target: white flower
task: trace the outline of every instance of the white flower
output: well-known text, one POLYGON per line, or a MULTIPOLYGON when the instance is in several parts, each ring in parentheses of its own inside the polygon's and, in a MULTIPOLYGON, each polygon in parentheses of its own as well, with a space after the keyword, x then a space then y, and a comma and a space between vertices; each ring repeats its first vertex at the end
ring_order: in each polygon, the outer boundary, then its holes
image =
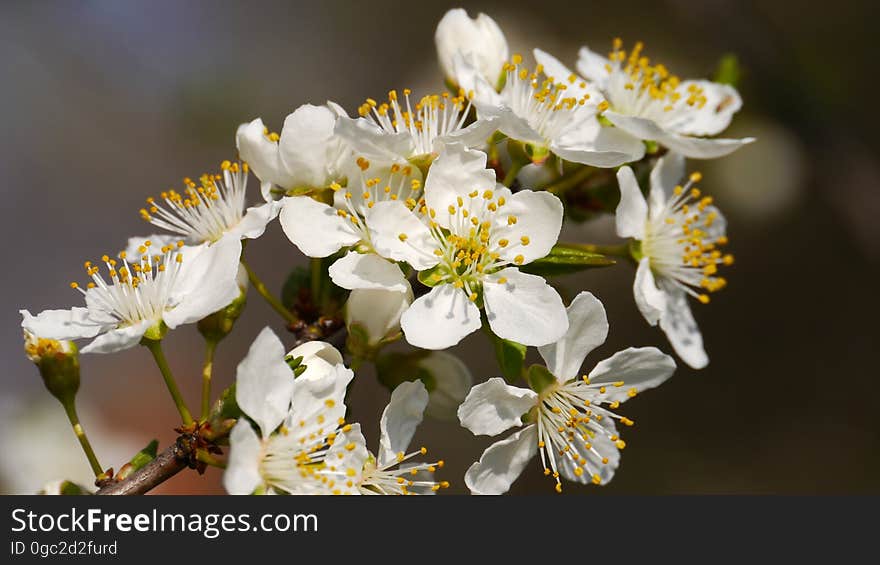
POLYGON ((646 201, 630 168, 624 167, 618 171, 621 199, 616 212, 617 235, 640 241, 640 250, 635 254, 639 264, 634 283, 635 301, 646 320, 652 325, 659 323, 676 352, 692 368, 706 367, 708 359, 703 347, 702 338, 687 301, 688 294, 703 303, 709 303, 708 292, 718 291, 726 285, 725 279, 717 275, 719 265, 733 264, 733 255, 722 253, 721 248, 727 243, 725 218, 712 203, 712 198, 702 194, 694 185, 701 177, 699 173, 692 174, 683 187, 677 184, 685 175, 685 162, 679 154, 669 154, 658 162, 652 172, 649 197, 646 201))
POLYGON ((382 288, 357 288, 351 291, 345 306, 345 316, 346 326, 351 330, 353 324, 359 325, 367 334, 368 345, 377 346, 384 340, 391 338, 400 333, 400 320, 402 313, 412 304, 413 294, 409 282, 403 279, 405 290, 401 291, 382 288))
POLYGON ((443 460, 429 463, 411 463, 411 459, 428 452, 424 447, 410 453, 406 452, 417 427, 421 422, 429 400, 427 391, 420 381, 402 383, 394 389, 380 421, 380 443, 378 456, 367 450, 359 424, 353 424, 349 430, 341 433, 325 458, 324 475, 334 478, 335 494, 392 495, 419 494, 431 494, 449 485, 446 481, 433 481, 433 472, 444 465, 443 460))
POLYGON ((435 34, 435 42, 440 65, 446 78, 467 91, 473 88, 473 82, 459 75, 456 71, 455 59, 459 57, 468 61, 482 78, 492 85, 498 84, 502 75, 502 69, 508 57, 508 45, 502 30, 492 18, 482 13, 475 18, 469 18, 465 9, 457 8, 448 11, 439 22, 435 34))
POLYGON ((156 226, 184 237, 187 243, 195 245, 217 241, 227 234, 243 239, 253 239, 262 235, 267 225, 278 213, 277 205, 272 201, 245 209, 249 166, 245 163, 235 163, 228 161, 221 162, 221 174, 205 174, 198 178, 199 184, 188 178, 184 179, 185 188, 181 194, 173 189, 161 193, 159 201, 152 197, 147 198, 148 207, 140 210, 141 217, 156 226))
POLYGON ((622 41, 614 39, 614 49, 607 59, 585 47, 581 48, 577 65, 578 71, 601 91, 608 105, 602 116, 619 129, 638 140, 651 140, 687 157, 701 159, 721 157, 754 140, 753 138, 733 139, 706 139, 694 136, 710 136, 722 133, 742 104, 739 93, 731 86, 704 80, 681 80, 672 74, 661 64, 651 65, 649 59, 642 54, 643 44, 638 42, 629 54, 621 49, 622 41))
POLYGON ((598 363, 589 374, 578 377, 582 363, 587 354, 605 341, 609 329, 603 305, 590 293, 582 292, 572 302, 567 311, 570 324, 567 334, 555 344, 538 348, 549 370, 538 391, 507 385, 501 378, 493 378, 473 388, 458 411, 461 424, 475 434, 495 436, 512 427, 527 426, 487 448, 479 460, 470 467, 465 476, 466 484, 473 494, 503 494, 520 474, 529 460, 539 453, 545 473, 556 479, 556 491, 561 492, 560 476, 574 482, 604 484, 612 479, 625 444, 618 434, 615 419, 626 425, 633 425, 632 421, 613 412, 620 404, 644 390, 658 386, 671 376, 675 368, 673 359, 653 347, 625 349, 598 363))
POLYGON ((346 388, 354 374, 342 364, 342 356, 331 345, 321 342, 309 342, 290 351, 286 357, 301 357, 306 370, 296 378, 285 358, 283 345, 271 329, 265 328, 253 343, 247 355, 237 368, 236 383, 236 400, 240 408, 259 428, 259 436, 248 420, 242 417, 231 431, 229 462, 223 477, 224 486, 230 494, 273 493, 304 494, 329 494, 332 487, 324 476, 317 472, 340 431, 352 429, 344 423, 346 388))
POLYGON ((410 101, 411 90, 403 89, 403 100, 399 102, 397 90, 391 90, 388 95, 388 102, 380 104, 369 98, 358 110, 360 117, 356 119, 340 116, 336 126, 336 133, 347 142, 355 154, 370 160, 403 165, 410 163, 426 166, 440 151, 445 144, 455 142, 471 147, 482 147, 495 129, 494 119, 479 119, 465 127, 471 106, 470 102, 464 93, 456 97, 447 94, 423 96, 414 106, 410 101))
POLYGON ((137 345, 148 330, 163 323, 169 328, 195 322, 224 307, 241 294, 236 280, 241 252, 241 241, 235 237, 226 237, 211 245, 184 246, 182 241, 164 245, 158 251, 148 239, 139 248, 140 259, 129 263, 127 252, 121 252, 117 260, 104 255, 101 260, 109 273, 109 281, 102 277, 99 266, 89 261, 85 263, 86 272, 91 279, 85 291, 75 282, 70 286, 85 295, 86 307, 75 307, 69 310, 46 310, 33 317, 26 315, 22 325, 25 330, 44 338, 60 340, 96 338, 80 352, 110 353, 137 345))
POLYGON ((498 130, 510 137, 528 145, 534 162, 541 162, 551 153, 569 161, 597 167, 614 167, 639 158, 644 149, 641 143, 611 128, 602 128, 597 118, 598 106, 600 102, 598 93, 581 80, 570 80, 571 74, 556 76, 550 75, 553 71, 540 64, 533 72, 522 66, 522 56, 516 55, 504 67, 507 77, 500 94, 488 83, 479 77, 475 78, 474 103, 482 119, 495 120, 498 130))
POLYGON ((349 151, 334 133, 337 116, 345 116, 345 111, 334 103, 328 102, 326 106, 302 105, 285 118, 281 134, 271 133, 260 118, 239 126, 237 133, 237 145, 242 159, 247 162, 256 175, 262 182, 261 189, 266 202, 272 200, 273 190, 285 194, 294 194, 298 191, 326 188, 332 183, 338 181, 344 174, 341 169, 349 151))
MULTIPOLYGON (((396 264, 380 257, 375 253, 369 227, 372 209, 377 203, 387 201, 402 201, 413 207, 423 192, 418 169, 410 165, 393 164, 389 166, 373 167, 367 159, 361 157, 356 160, 357 172, 348 174, 348 188, 334 182, 330 187, 333 192, 333 205, 325 203, 308 196, 284 197, 279 221, 288 239, 309 257, 327 257, 345 247, 351 248, 346 255, 334 262, 327 271, 335 284, 349 290, 385 290, 405 294, 411 291, 408 281, 396 264)), ((389 297, 395 301, 403 297, 389 297)))
POLYGON ((485 168, 487 158, 484 153, 454 144, 447 146, 431 167, 426 181, 425 202, 417 207, 398 202, 379 202, 370 211, 369 224, 373 246, 379 254, 397 261, 405 261, 418 271, 431 270, 430 278, 436 283, 430 293, 416 300, 400 319, 408 343, 427 349, 442 349, 454 345, 481 326, 478 300, 483 303, 491 329, 500 337, 529 345, 542 345, 557 340, 567 329, 564 307, 558 293, 540 277, 521 273, 517 267, 545 256, 556 242, 561 228, 563 211, 561 202, 553 194, 524 190, 512 195, 509 189, 496 184, 494 171, 485 168))

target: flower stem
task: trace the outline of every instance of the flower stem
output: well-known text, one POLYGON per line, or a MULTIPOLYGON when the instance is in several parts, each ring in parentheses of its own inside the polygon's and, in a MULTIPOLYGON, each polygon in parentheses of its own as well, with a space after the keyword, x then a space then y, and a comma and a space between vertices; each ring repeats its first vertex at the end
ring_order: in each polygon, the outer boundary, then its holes
POLYGON ((73 399, 68 402, 63 402, 62 404, 76 436, 88 460, 92 470, 96 477, 100 476, 103 472, 102 468, 83 428, 80 423, 73 399))
POLYGON ((310 258, 310 284, 311 300, 314 305, 323 310, 324 306, 321 294, 322 286, 322 260, 319 258, 310 258))
POLYGON ((224 469, 227 467, 226 462, 216 458, 212 455, 205 451, 201 449, 197 451, 196 456, 197 460, 208 465, 219 468, 224 469))
POLYGON ((298 321, 297 317, 291 312, 270 292, 266 286, 242 257, 241 263, 244 267, 251 283, 257 291, 277 313, 281 315, 288 324, 293 324, 298 321))
POLYGON ((511 164, 510 168, 506 171, 505 176, 502 182, 503 185, 509 188, 512 185, 520 171, 527 162, 516 160, 514 160, 511 164))
POLYGON ((189 425, 193 423, 193 419, 189 411, 179 390, 176 382, 168 364, 161 346, 161 340, 145 340, 141 341, 151 352, 162 375, 168 389, 181 416, 184 425, 189 425))
POLYGON ((589 166, 583 166, 563 176, 554 183, 547 186, 545 190, 554 194, 558 195, 588 179, 597 169, 589 166))
POLYGON ((201 420, 206 420, 209 414, 211 394, 211 384, 214 355, 217 347, 218 341, 213 339, 206 339, 205 359, 202 374, 202 387, 201 410, 201 420))

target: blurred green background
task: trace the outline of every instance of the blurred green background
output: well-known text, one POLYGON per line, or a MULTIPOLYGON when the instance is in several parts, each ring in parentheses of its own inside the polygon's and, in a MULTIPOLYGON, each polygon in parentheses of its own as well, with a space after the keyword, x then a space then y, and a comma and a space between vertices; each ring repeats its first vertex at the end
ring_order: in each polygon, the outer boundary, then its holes
MULTIPOLYGON (((565 2, 468 2, 471 15, 483 10, 500 22, 514 53, 541 47, 573 65, 580 44, 605 52, 614 36, 645 41, 650 55, 685 77, 709 76, 723 53, 737 53, 745 70, 740 88, 745 105, 727 134, 756 136, 760 141, 723 160, 689 164, 704 172, 703 187, 726 213, 736 265, 728 272, 730 285, 707 306, 695 308, 712 363, 700 373, 681 367, 669 383, 628 403, 622 412, 634 420, 618 474, 608 487, 565 488, 577 493, 880 493, 880 379, 873 363, 878 345, 877 269, 880 252, 880 169, 877 156, 876 47, 869 2, 811 3, 738 1, 565 2)), ((434 25, 452 4, 375 2, 3 2, 0 6, 0 188, 5 216, 0 235, 7 244, 0 327, 0 357, 5 368, 0 389, 0 492, 33 492, 50 478, 88 477, 88 468, 63 417, 22 352, 19 307, 36 311, 81 303, 67 282, 81 278, 81 261, 119 250, 129 236, 153 231, 136 214, 144 199, 233 157, 236 125, 259 116, 277 131, 285 115, 302 103, 334 100, 352 112, 364 98, 407 86, 419 93, 443 88, 433 46, 434 25)), ((147 351, 140 348, 114 355, 83 357, 82 418, 105 465, 117 466, 154 436, 167 446, 177 416, 147 351)), ((646 325, 631 300, 632 268, 622 265, 563 280, 568 290, 590 289, 607 305, 611 327, 608 343, 587 360, 593 363, 628 345, 656 345, 670 352, 662 333, 646 325)), ((425 421, 415 440, 448 462, 443 477, 464 493, 463 472, 489 443, 452 423, 425 421)), ((284 331, 276 316, 253 293, 247 312, 218 354, 216 380, 226 385, 255 335, 266 323, 284 331)), ((276 225, 249 248, 255 268, 278 290, 290 266, 304 262, 276 225)), ((192 405, 197 403, 202 348, 194 327, 171 334, 165 349, 192 405)), ((388 397, 367 368, 356 379, 352 411, 375 447, 379 416, 388 397)), ((499 374, 484 335, 475 335, 456 348, 479 380, 499 374)), ((161 492, 219 492, 219 473, 210 469, 204 478, 185 472, 162 487, 161 492)), ((607 219, 567 228, 566 237, 596 242, 613 242, 613 224, 607 219)), ((553 486, 534 462, 511 492, 553 494, 553 486)))

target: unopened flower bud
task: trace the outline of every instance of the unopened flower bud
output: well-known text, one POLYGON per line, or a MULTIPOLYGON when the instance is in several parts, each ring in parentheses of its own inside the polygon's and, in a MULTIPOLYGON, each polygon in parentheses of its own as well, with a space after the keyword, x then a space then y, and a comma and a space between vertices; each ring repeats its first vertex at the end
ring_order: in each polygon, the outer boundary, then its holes
POLYGON ((80 382, 78 355, 78 349, 72 341, 62 341, 40 338, 25 330, 24 335, 26 356, 38 367, 45 385, 51 394, 63 403, 72 401, 78 390, 80 382))
POLYGON ((413 294, 410 286, 406 282, 406 291, 402 292, 379 289, 355 289, 350 293, 345 310, 345 320, 351 336, 358 342, 359 347, 371 350, 398 338, 400 334, 400 319, 403 313, 410 305, 413 299, 413 294))
POLYGON ((435 41, 440 65, 444 74, 450 82, 467 90, 473 89, 473 84, 465 83, 464 77, 457 76, 455 60, 457 56, 469 64, 492 85, 497 85, 502 75, 502 69, 509 56, 507 41, 501 29, 493 19, 482 13, 475 18, 470 18, 464 9, 458 8, 448 11, 438 24, 435 34, 435 41))

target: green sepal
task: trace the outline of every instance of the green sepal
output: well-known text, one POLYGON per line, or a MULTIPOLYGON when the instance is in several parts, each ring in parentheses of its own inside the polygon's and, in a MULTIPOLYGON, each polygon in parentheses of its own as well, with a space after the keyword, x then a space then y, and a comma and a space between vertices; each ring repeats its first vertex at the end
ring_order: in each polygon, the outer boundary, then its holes
POLYGON ((444 268, 440 265, 438 265, 429 269, 419 272, 417 277, 420 283, 428 287, 433 287, 441 283, 444 279, 446 274, 444 268))
POLYGON ((545 366, 537 364, 529 366, 527 373, 527 380, 530 388, 539 394, 550 385, 556 382, 556 378, 545 366))
POLYGON ((521 271, 542 276, 555 276, 573 273, 587 269, 612 266, 616 261, 598 253, 588 251, 575 245, 561 243, 554 246, 547 256, 520 267, 521 271))
POLYGON ((227 388, 224 389, 220 396, 214 404, 209 416, 208 421, 213 423, 231 419, 238 419, 243 414, 237 403, 235 391, 236 387, 235 382, 227 388))
POLYGON ((729 85, 736 88, 740 81, 742 76, 742 69, 737 56, 731 53, 727 53, 719 61, 713 80, 718 83, 729 85))
POLYGON ((220 310, 198 321, 197 326, 198 330, 206 340, 217 343, 227 336, 232 330, 235 323, 243 311, 246 304, 246 292, 241 292, 239 296, 228 305, 220 310))
POLYGON ((149 328, 143 335, 141 341, 161 341, 168 332, 168 326, 161 320, 149 328))

